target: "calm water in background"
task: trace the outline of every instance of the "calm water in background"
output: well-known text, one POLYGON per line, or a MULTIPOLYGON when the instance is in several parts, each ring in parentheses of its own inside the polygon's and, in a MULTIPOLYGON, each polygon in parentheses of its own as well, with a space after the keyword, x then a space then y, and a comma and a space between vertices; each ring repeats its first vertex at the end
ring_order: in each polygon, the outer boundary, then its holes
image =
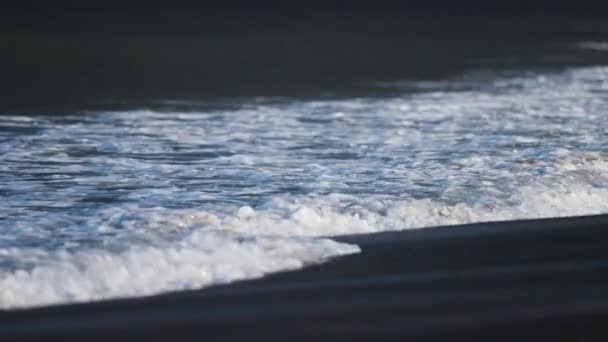
POLYGON ((293 24, 284 35, 261 27, 246 35, 229 25, 212 30, 146 34, 136 32, 124 37, 111 29, 74 33, 57 23, 49 33, 25 30, 3 34, 20 61, 2 55, 6 68, 0 134, 0 307, 8 308, 141 295, 196 288, 298 268, 339 255, 359 252, 359 247, 331 241, 332 235, 395 230, 482 221, 608 213, 608 43, 601 29, 589 23, 496 25, 491 32, 480 32, 474 22, 456 27, 461 31, 423 30, 425 21, 399 26, 399 20, 379 27, 359 18, 346 26, 319 20, 320 25, 332 25, 331 36, 293 24))

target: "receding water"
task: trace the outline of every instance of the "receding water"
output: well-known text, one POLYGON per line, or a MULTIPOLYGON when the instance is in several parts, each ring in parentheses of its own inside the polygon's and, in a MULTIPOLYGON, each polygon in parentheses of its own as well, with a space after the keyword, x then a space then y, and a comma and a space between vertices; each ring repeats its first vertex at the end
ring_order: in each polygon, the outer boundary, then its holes
MULTIPOLYGON (((608 66, 574 67, 553 70, 471 71, 460 77, 430 81, 378 82, 377 87, 391 90, 388 97, 362 97, 319 100, 246 98, 229 107, 188 102, 187 112, 143 109, 0 116, 0 307, 8 308, 141 295, 196 288, 298 268, 339 255, 359 252, 359 247, 331 241, 330 236, 485 221, 608 213, 608 66)), ((606 43, 584 43, 577 48, 603 49, 606 43)), ((180 101, 166 100, 173 106, 180 101)))

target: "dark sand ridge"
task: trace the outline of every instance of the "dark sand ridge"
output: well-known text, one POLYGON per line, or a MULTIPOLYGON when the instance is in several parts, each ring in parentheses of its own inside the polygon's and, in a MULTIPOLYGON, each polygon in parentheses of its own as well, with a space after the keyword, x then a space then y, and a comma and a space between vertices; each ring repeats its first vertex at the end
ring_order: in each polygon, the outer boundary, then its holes
POLYGON ((608 318, 608 215, 585 217, 486 223, 342 237, 335 239, 360 245, 363 252, 297 271, 280 273, 265 278, 200 290, 143 298, 51 307, 29 310, 0 312, 0 339, 84 341, 151 340, 342 340, 376 340, 389 339, 494 341, 499 340, 605 340, 608 334, 605 324, 608 318))

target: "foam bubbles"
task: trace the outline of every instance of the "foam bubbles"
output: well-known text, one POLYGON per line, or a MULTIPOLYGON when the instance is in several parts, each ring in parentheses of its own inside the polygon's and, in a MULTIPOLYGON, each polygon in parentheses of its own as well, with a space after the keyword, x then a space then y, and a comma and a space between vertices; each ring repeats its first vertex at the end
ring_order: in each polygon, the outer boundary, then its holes
POLYGON ((356 247, 331 241, 332 236, 488 221, 608 213, 608 98, 608 67, 592 67, 553 72, 471 73, 458 78, 431 82, 404 82, 380 86, 416 91, 391 98, 366 98, 314 101, 254 101, 237 108, 203 109, 199 112, 171 113, 142 110, 59 116, 0 116, 0 197, 0 309, 147 295, 204 287, 301 267, 360 250, 356 247))
POLYGON ((117 253, 99 249, 73 252, 42 252, 38 250, 13 250, 7 253, 14 257, 34 259, 35 266, 28 270, 21 269, 12 272, 0 271, 0 302, 3 308, 47 305, 68 302, 78 302, 110 298, 153 295, 162 292, 195 289, 210 285, 220 284, 242 279, 256 278, 272 272, 297 269, 309 264, 321 262, 331 257, 359 252, 358 247, 335 242, 327 239, 279 238, 255 236, 248 237, 222 233, 198 231, 175 243, 160 245, 139 245, 117 253))
POLYGON ((587 41, 585 42, 579 43, 578 46, 581 49, 587 50, 604 51, 608 51, 608 42, 602 41, 587 41))

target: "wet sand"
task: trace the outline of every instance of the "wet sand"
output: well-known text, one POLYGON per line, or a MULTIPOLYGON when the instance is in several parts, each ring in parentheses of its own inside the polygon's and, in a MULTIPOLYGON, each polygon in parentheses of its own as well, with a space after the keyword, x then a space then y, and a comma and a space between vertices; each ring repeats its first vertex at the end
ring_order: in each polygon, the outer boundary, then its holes
POLYGON ((280 273, 266 278, 200 290, 144 298, 62 306, 0 313, 0 340, 116 341, 121 340, 333 340, 453 340, 483 341, 510 340, 605 340, 608 334, 605 323, 608 318, 608 215, 587 217, 490 223, 341 237, 336 239, 361 245, 362 253, 337 259, 298 271, 280 273))
POLYGON ((511 16, 404 15, 397 13, 318 13, 314 14, 244 13, 171 13, 159 12, 94 12, 60 16, 37 15, 0 18, 0 40, 8 54, 0 54, 0 113, 60 115, 98 110, 125 110, 144 108, 168 111, 196 111, 251 102, 252 97, 273 98, 321 99, 390 96, 419 91, 411 87, 386 87, 392 82, 456 79, 470 71, 495 73, 518 70, 558 70, 580 66, 607 65, 608 51, 576 48, 578 43, 607 41, 608 21, 598 18, 531 15, 511 16))

